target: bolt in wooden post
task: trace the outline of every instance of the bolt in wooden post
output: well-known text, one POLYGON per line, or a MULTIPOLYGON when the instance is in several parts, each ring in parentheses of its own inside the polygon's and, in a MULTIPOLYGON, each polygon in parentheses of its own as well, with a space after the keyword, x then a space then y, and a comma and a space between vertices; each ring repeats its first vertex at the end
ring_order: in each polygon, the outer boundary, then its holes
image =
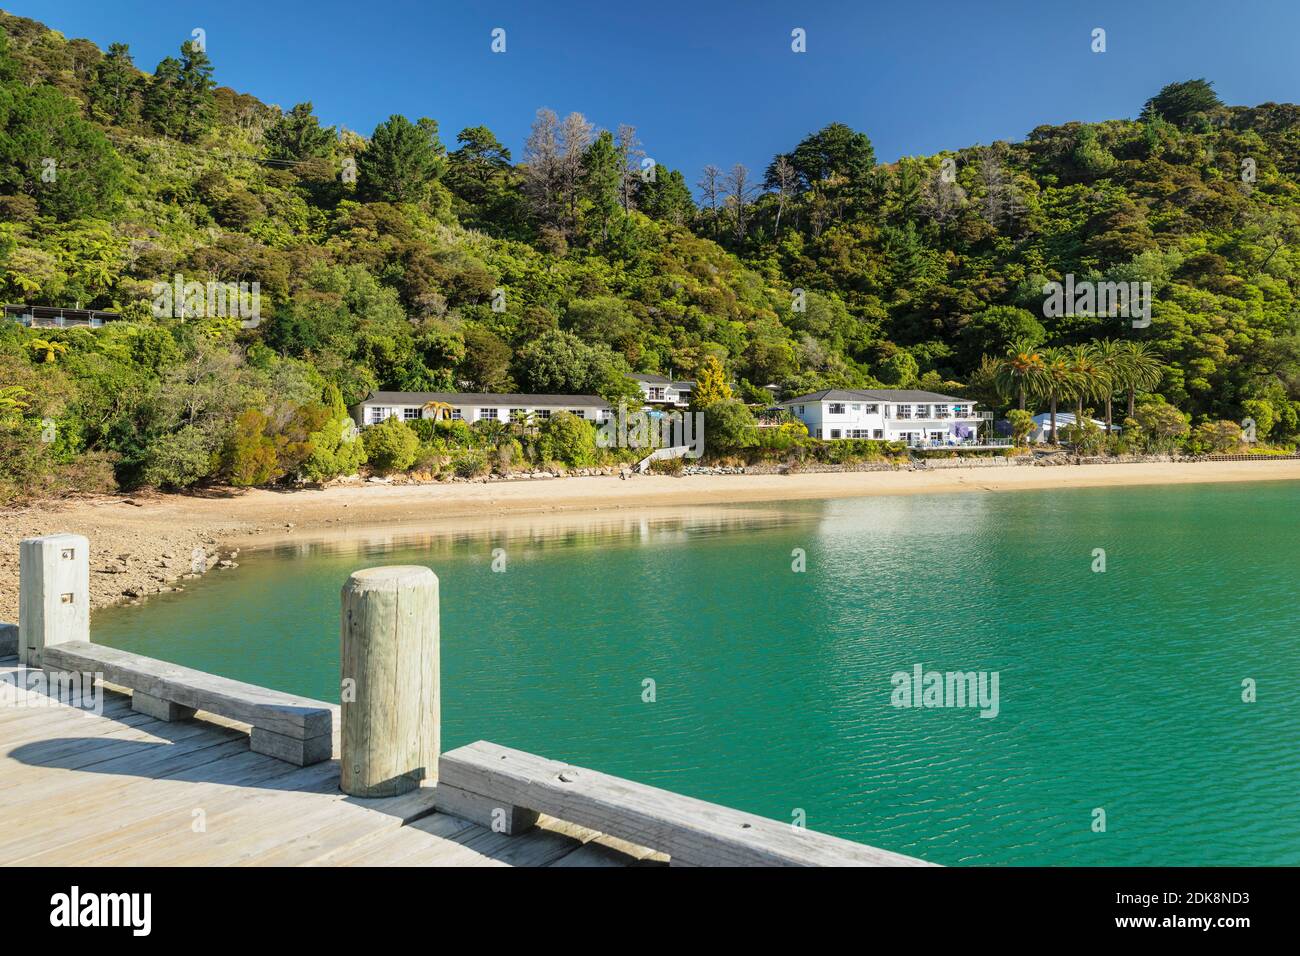
POLYGON ((89 543, 87 537, 71 534, 58 534, 44 537, 25 539, 20 544, 19 658, 22 665, 31 668, 41 668, 43 649, 48 646, 73 641, 89 642, 89 543))
POLYGON ((416 788, 422 779, 436 777, 439 748, 439 583, 431 569, 420 566, 393 566, 361 570, 352 574, 341 591, 341 674, 342 678, 340 788, 347 794, 360 797, 392 797, 416 788))

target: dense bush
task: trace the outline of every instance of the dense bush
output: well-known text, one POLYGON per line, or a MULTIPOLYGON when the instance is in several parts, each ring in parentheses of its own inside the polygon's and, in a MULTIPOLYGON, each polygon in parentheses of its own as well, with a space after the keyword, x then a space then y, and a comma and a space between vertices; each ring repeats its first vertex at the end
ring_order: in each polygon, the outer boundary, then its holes
POLYGON ((407 469, 414 463, 420 447, 420 442, 414 431, 396 416, 385 419, 382 423, 367 427, 362 433, 367 459, 372 468, 382 475, 407 469))
MULTIPOLYGON (((698 209, 684 173, 661 165, 653 183, 623 176, 609 138, 541 110, 533 143, 550 144, 521 163, 482 125, 448 138, 432 118, 389 117, 366 138, 322 124, 307 102, 285 111, 220 86, 204 51, 187 48, 144 73, 121 43, 105 51, 0 11, 0 294, 6 301, 120 310, 125 319, 99 329, 31 330, 0 322, 0 389, 23 388, 29 400, 4 412, 0 489, 103 488, 106 467, 118 486, 321 481, 358 471, 372 442, 386 445, 371 466, 387 471, 477 448, 495 470, 556 459, 574 466, 635 459, 628 449, 595 449, 569 424, 511 432, 443 420, 355 441, 343 414, 373 390, 452 391, 461 388, 595 394, 636 407, 638 390, 624 373, 636 369, 698 380, 695 402, 706 409, 708 455, 787 459, 821 448, 792 430, 757 428, 734 390, 754 404, 825 388, 909 387, 951 393, 1004 413, 1020 405, 1018 384, 985 360, 1020 344, 1064 358, 1079 343, 1119 338, 1150 348, 1154 372, 1082 401, 1134 422, 1134 431, 1103 446, 1171 451, 1212 441, 1206 423, 1253 421, 1257 442, 1291 447, 1300 432, 1300 170, 1300 109, 1288 104, 1223 106, 1205 81, 1171 84, 1152 98, 1141 118, 1037 127, 1024 139, 878 165, 868 135, 834 122, 782 150, 786 187, 698 209), (1096 314, 1046 316, 1042 286, 1069 274, 1086 281, 1151 281, 1154 322, 1145 330, 1096 314), (155 315, 154 283, 240 278, 260 283, 258 323, 182 308, 155 315), (33 447, 21 437, 55 422, 55 440, 33 447), (58 156, 62 175, 44 182, 41 159, 58 156), (358 162, 358 183, 337 176, 345 159, 358 162), (498 452, 505 434, 520 444, 506 464, 498 452), (1258 168, 1254 183, 1240 179, 1244 156, 1258 168)), ((1079 369, 1064 361, 1052 389, 1070 410, 1069 380, 1079 369)))

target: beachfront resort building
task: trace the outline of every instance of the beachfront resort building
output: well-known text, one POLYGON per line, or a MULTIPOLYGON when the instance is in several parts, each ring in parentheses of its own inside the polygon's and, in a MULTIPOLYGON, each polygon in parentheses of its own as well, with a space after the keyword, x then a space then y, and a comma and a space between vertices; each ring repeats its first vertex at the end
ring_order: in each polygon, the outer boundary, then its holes
POLYGON ((806 426, 813 437, 823 439, 868 439, 905 442, 912 446, 957 446, 978 444, 980 423, 991 418, 991 413, 977 411, 973 401, 926 391, 910 390, 848 390, 828 389, 789 399, 779 404, 806 426))
POLYGON ((642 401, 649 405, 683 407, 688 405, 695 382, 688 380, 678 380, 652 373, 633 373, 629 377, 638 384, 642 394, 642 401))
POLYGON ((394 415, 408 421, 423 419, 446 419, 473 422, 486 420, 523 422, 541 420, 563 411, 593 421, 604 421, 612 413, 608 402, 595 395, 563 395, 500 393, 455 393, 374 391, 353 409, 353 418, 359 426, 377 424, 394 415))

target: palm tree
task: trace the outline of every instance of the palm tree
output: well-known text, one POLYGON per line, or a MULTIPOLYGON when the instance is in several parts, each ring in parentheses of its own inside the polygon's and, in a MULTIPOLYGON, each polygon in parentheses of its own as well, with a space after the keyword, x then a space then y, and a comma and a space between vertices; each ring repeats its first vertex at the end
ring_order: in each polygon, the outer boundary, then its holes
POLYGON ((1104 397, 1108 387, 1109 372, 1101 362, 1099 350, 1096 343, 1086 343, 1067 347, 1066 352, 1078 379, 1075 386, 1076 412, 1075 425, 1081 427, 1084 419, 1084 400, 1092 400, 1104 397))
POLYGON ((1044 366, 1044 370, 1038 381, 1039 392, 1050 402, 1050 443, 1057 444, 1057 410, 1059 400, 1072 398, 1077 394, 1082 378, 1076 370, 1068 350, 1056 348, 1042 349, 1041 356, 1044 366))
POLYGON ((1120 381, 1121 373, 1125 360, 1125 351, 1123 343, 1107 339, 1095 343, 1096 359, 1098 366, 1104 371, 1105 377, 1100 397, 1105 401, 1105 412, 1106 434, 1111 435, 1113 428, 1113 398, 1120 381))
POLYGON ((422 407, 422 411, 429 412, 433 412, 432 417, 435 422, 441 420, 445 414, 449 420, 454 407, 447 403, 439 401, 428 401, 422 407))
POLYGON ((1008 396, 1013 394, 1017 396, 1019 409, 1024 411, 1027 396, 1037 392, 1045 371, 1045 365, 1042 352, 1026 341, 1018 341, 1011 344, 1005 357, 999 361, 996 376, 998 387, 1008 396))
POLYGON ((1163 373, 1163 364, 1160 360, 1154 347, 1148 342, 1124 341, 1121 345, 1123 361, 1119 371, 1118 385, 1128 391, 1128 417, 1133 417, 1135 413, 1135 396, 1137 391, 1147 391, 1155 387, 1161 380, 1163 373))

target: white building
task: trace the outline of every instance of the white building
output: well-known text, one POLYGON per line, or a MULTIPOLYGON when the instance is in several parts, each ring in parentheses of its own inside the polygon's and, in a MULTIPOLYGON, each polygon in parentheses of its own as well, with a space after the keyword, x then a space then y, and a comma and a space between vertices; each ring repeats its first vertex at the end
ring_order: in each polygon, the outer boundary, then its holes
MULTIPOLYGON (((1032 443, 1042 443, 1050 441, 1051 423, 1051 416, 1049 412, 1033 416, 1034 426, 1028 436, 1028 441, 1032 443)), ((1065 438, 1064 432, 1067 427, 1074 425, 1077 416, 1072 412, 1064 412, 1058 411, 1056 417, 1057 439, 1062 442, 1065 438)), ((1085 419, 1091 422, 1104 432, 1105 428, 1105 422, 1097 419, 1085 419)), ((1119 426, 1112 424, 1112 434, 1118 435, 1121 430, 1119 426)))
POLYGON ((639 385, 642 395, 642 399, 646 404, 682 407, 688 405, 695 382, 687 380, 675 380, 661 375, 649 373, 634 373, 628 376, 639 385))
POLYGON ((438 417, 471 422, 490 420, 505 422, 545 419, 558 412, 565 411, 592 421, 603 421, 611 414, 609 404, 601 397, 590 395, 550 395, 528 394, 403 392, 375 391, 353 409, 353 419, 361 426, 376 424, 396 415, 406 421, 438 417))
POLYGON ((913 390, 832 390, 816 392, 787 400, 779 404, 806 425, 812 437, 826 439, 869 439, 906 442, 910 445, 969 445, 978 443, 979 422, 992 418, 990 412, 977 412, 975 402, 930 392, 913 390))

